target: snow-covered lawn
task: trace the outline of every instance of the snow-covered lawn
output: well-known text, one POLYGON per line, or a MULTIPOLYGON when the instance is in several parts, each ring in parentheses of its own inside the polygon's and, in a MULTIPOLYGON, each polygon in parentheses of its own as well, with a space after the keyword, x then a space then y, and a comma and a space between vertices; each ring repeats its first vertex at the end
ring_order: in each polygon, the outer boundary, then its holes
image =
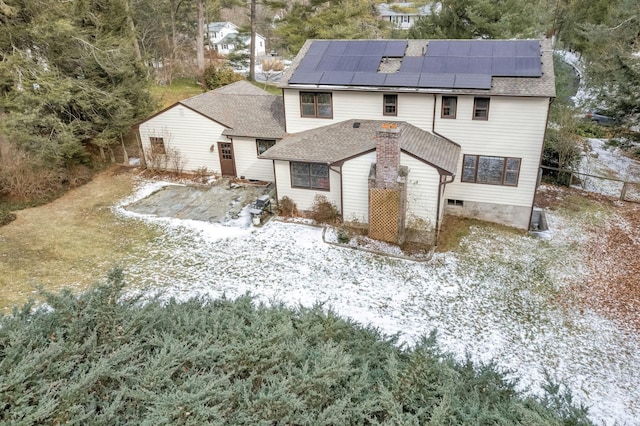
MULTIPOLYGON (((436 253, 429 262, 413 262, 330 245, 323 242, 321 228, 272 220, 260 228, 252 228, 247 210, 235 221, 225 225, 145 216, 129 212, 118 205, 118 214, 146 221, 164 229, 163 236, 150 244, 143 256, 133 257, 122 265, 129 282, 146 294, 157 293, 182 300, 198 296, 231 298, 250 293, 259 301, 285 304, 291 306, 320 304, 360 323, 373 325, 389 335, 398 333, 402 342, 408 345, 435 329, 442 348, 463 358, 468 354, 476 362, 493 362, 520 380, 521 388, 540 393, 546 371, 553 380, 566 384, 573 393, 576 402, 589 406, 592 420, 609 424, 640 424, 640 344, 609 321, 588 310, 581 310, 559 300, 559 289, 579 278, 583 271, 575 246, 583 237, 573 218, 556 214, 548 217, 553 232, 551 238, 543 240, 492 227, 474 227, 455 253, 436 253)), ((128 202, 151 193, 160 183, 142 183, 138 192, 128 202)))

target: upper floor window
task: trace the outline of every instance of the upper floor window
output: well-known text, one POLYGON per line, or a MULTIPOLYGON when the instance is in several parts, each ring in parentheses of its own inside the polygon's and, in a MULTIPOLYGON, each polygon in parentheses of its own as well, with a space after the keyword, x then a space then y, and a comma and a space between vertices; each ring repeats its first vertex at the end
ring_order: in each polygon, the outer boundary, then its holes
POLYGON ((517 186, 518 182, 521 162, 520 158, 471 155, 464 155, 461 182, 480 183, 511 186, 517 186))
POLYGON ((383 97, 383 114, 386 116, 397 116, 397 103, 398 99, 396 94, 385 94, 383 97))
POLYGON ((443 96, 442 99, 441 118, 448 118, 455 119, 457 110, 457 96, 443 96))
POLYGON ((329 190, 329 169, 327 164, 311 163, 291 162, 291 181, 292 187, 311 189, 329 190))
POLYGON ((490 99, 488 98, 483 98, 476 97, 474 100, 474 111, 473 120, 488 120, 488 118, 490 99))
POLYGON ((262 154, 270 148, 275 145, 276 141, 275 140, 261 139, 256 139, 257 154, 260 155, 262 154))
POLYGON ((332 118, 332 94, 324 92, 300 92, 301 114, 302 117, 332 118))
POLYGON ((150 137, 149 140, 150 138, 151 153, 157 155, 166 154, 166 150, 163 138, 161 137, 150 137))

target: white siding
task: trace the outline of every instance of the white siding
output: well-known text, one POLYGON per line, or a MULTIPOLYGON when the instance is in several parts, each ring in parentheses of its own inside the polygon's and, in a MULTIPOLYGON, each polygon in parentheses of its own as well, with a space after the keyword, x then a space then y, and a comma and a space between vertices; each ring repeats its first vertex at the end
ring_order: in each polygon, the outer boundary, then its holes
MULTIPOLYGON (((407 184, 407 225, 412 225, 418 221, 422 222, 421 230, 430 231, 434 229, 438 216, 438 196, 440 176, 436 169, 420 161, 409 155, 401 153, 401 165, 409 168, 407 184)), ((357 220, 362 223, 368 223, 369 216, 368 179, 371 164, 376 162, 376 153, 372 152, 350 160, 344 163, 342 170, 343 182, 343 206, 344 210, 343 217, 345 221, 357 220)))
POLYGON ((281 199, 286 196, 294 201, 299 210, 310 210, 313 205, 314 201, 316 195, 321 195, 325 197, 340 210, 341 204, 340 175, 336 172, 330 169, 330 191, 321 191, 297 188, 291 187, 290 167, 288 161, 274 160, 276 177, 277 191, 278 198, 281 199))
POLYGON ((163 137, 166 149, 175 149, 179 151, 184 164, 184 171, 192 171, 205 166, 209 172, 220 173, 220 165, 217 141, 229 141, 221 134, 225 127, 191 110, 180 105, 176 105, 141 124, 139 128, 140 136, 144 150, 148 152, 150 144, 149 137, 163 137))
POLYGON ((234 156, 237 176, 244 176, 248 179, 253 179, 265 181, 274 181, 272 160, 261 159, 257 158, 256 138, 234 137, 233 144, 234 156))
POLYGON ((350 160, 344 163, 342 168, 343 186, 343 220, 350 222, 357 221, 361 223, 368 223, 369 201, 368 192, 369 176, 371 164, 376 162, 376 153, 372 152, 350 160))
POLYGON ((491 97, 488 120, 472 120, 473 110, 473 96, 458 96, 458 102, 456 119, 440 119, 441 97, 437 97, 435 131, 461 145, 462 149, 458 163, 455 181, 445 187, 445 198, 519 206, 531 206, 537 177, 549 103, 548 98, 491 97), (518 187, 469 183, 461 183, 462 158, 464 154, 468 154, 522 158, 518 187))
POLYGON ((432 124, 434 95, 421 93, 398 93, 398 116, 384 116, 383 111, 383 94, 397 94, 393 92, 369 92, 347 91, 332 91, 333 119, 301 117, 300 106, 299 90, 284 89, 284 95, 287 129, 287 133, 295 133, 351 119, 401 121, 406 121, 424 130, 430 131, 432 124))
POLYGON ((401 153, 401 165, 409 167, 409 171, 407 179, 407 207, 406 222, 408 227, 416 227, 421 230, 428 231, 433 230, 436 226, 438 218, 438 196, 440 176, 436 169, 424 163, 405 153, 401 153), (415 221, 416 225, 412 226, 415 221))

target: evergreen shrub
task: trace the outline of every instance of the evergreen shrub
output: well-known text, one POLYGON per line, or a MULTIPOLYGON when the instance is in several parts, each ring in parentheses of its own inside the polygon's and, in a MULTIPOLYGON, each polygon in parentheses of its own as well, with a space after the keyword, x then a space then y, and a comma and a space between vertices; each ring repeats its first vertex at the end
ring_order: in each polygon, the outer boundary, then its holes
POLYGON ((0 423, 22 425, 45 424, 250 425, 294 424, 299 425, 447 424, 536 425, 587 425, 586 410, 572 406, 570 399, 558 397, 557 387, 543 400, 521 395, 492 365, 476 366, 469 361, 461 363, 437 349, 433 333, 410 349, 399 346, 395 338, 383 336, 375 329, 359 326, 319 307, 294 309, 257 304, 248 296, 235 300, 145 301, 125 296, 123 274, 116 269, 105 282, 78 296, 66 290, 59 294, 45 293, 46 306, 29 304, 0 319, 0 423))

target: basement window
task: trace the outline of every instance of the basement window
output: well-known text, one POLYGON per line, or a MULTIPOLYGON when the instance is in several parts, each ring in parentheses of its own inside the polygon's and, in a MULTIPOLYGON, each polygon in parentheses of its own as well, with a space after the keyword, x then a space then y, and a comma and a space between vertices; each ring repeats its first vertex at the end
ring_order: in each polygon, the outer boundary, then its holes
POLYGON ((447 204, 451 206, 457 206, 462 207, 464 206, 464 202, 463 200, 451 199, 447 199, 447 204))

